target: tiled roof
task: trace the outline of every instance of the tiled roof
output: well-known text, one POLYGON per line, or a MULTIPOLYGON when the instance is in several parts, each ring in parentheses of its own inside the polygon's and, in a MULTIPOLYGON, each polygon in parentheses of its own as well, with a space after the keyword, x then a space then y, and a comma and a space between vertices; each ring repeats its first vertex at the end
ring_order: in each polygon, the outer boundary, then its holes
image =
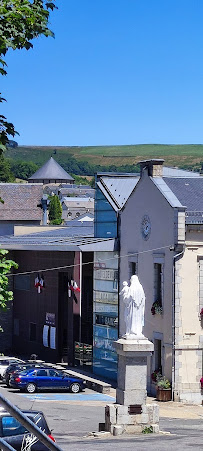
POLYGON ((42 209, 36 206, 41 203, 41 199, 43 194, 43 184, 28 184, 6 183, 0 183, 0 196, 4 203, 0 203, 0 221, 4 220, 5 221, 24 221, 41 220, 42 216, 42 209))

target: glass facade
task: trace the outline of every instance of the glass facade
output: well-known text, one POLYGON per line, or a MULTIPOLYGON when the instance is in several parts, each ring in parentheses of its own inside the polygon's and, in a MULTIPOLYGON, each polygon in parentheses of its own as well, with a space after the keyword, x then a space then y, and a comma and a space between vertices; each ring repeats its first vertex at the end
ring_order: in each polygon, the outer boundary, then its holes
POLYGON ((117 355, 114 349, 113 342, 118 339, 118 254, 115 252, 94 252, 94 276, 93 309, 93 373, 104 376, 110 379, 116 380, 117 376, 117 355))

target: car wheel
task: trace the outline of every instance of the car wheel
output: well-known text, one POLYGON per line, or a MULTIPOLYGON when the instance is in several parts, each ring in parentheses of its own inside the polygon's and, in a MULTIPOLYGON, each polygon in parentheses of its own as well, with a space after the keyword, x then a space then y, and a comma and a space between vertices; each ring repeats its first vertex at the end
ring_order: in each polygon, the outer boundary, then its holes
POLYGON ((29 393, 34 393, 36 390, 36 385, 33 383, 28 383, 26 387, 26 391, 29 393))
POLYGON ((78 393, 80 390, 80 384, 78 383, 73 383, 70 387, 70 391, 73 393, 78 393))

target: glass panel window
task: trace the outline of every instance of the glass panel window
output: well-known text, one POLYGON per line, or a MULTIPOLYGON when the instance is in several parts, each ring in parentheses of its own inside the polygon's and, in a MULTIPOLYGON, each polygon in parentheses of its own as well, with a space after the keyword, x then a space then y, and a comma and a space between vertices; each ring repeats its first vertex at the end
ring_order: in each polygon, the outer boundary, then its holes
POLYGON ((158 263, 154 263, 154 301, 157 301, 161 306, 162 304, 162 264, 158 263))
POLYGON ((130 279, 132 275, 136 275, 137 273, 137 266, 136 262, 129 262, 129 279, 130 279))
POLYGON ((45 370, 38 370, 37 372, 37 376, 47 376, 47 371, 45 370))
POLYGON ((30 289, 30 275, 26 274, 28 275, 19 275, 14 277, 14 288, 17 290, 29 291, 30 289))
POLYGON ((36 324, 34 323, 30 323, 30 341, 36 341, 36 324))
POLYGON ((161 340, 157 339, 155 339, 154 342, 154 347, 155 365, 155 370, 160 372, 162 375, 162 358, 161 351, 162 347, 161 344, 162 344, 161 340))
POLYGON ((49 372, 50 376, 53 377, 58 377, 59 376, 57 372, 54 370, 50 369, 49 372))

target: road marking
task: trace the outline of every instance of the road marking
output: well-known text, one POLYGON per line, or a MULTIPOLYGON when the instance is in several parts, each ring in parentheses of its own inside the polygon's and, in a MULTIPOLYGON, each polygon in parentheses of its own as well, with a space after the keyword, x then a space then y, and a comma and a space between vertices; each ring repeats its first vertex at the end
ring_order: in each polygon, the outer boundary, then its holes
POLYGON ((95 393, 86 393, 88 394, 82 393, 77 394, 61 393, 38 393, 30 394, 20 393, 16 393, 17 395, 22 396, 30 400, 34 400, 53 401, 94 401, 112 403, 113 403, 117 400, 113 397, 105 394, 95 393))

